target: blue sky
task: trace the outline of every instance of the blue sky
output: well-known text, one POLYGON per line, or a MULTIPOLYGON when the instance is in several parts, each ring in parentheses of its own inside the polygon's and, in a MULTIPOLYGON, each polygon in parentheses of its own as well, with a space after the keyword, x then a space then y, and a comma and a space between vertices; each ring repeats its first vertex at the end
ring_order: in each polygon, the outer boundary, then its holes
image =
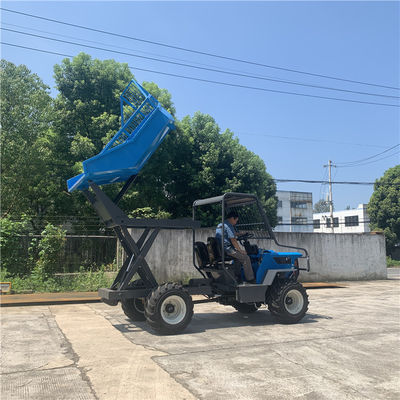
MULTIPOLYGON (((40 2, 2 1, 2 7, 31 14, 147 40, 272 66, 385 86, 400 87, 399 40, 399 2, 164 2, 56 1, 40 2)), ((153 81, 170 92, 179 118, 200 111, 212 115, 222 130, 230 128, 245 146, 263 159, 269 172, 274 178, 320 180, 327 178, 327 169, 323 167, 330 160, 337 164, 365 159, 400 143, 399 107, 331 100, 220 85, 136 70, 140 68, 239 85, 319 96, 386 104, 399 105, 399 99, 314 88, 201 70, 26 36, 3 30, 1 41, 9 43, 72 55, 83 51, 99 59, 112 59, 130 64, 138 81, 153 81)), ((140 55, 261 77, 387 96, 400 96, 400 90, 352 83, 226 60, 102 34, 2 11, 2 27, 140 55)), ((16 64, 25 64, 51 88, 54 96, 53 66, 61 62, 64 57, 2 45, 0 56, 16 64)), ((383 175, 384 171, 400 162, 397 148, 369 161, 385 158, 376 162, 350 167, 333 169, 334 180, 371 182, 383 175)), ((369 201, 373 188, 369 186, 334 185, 333 198, 337 210, 369 201)), ((280 183, 277 189, 312 191, 314 203, 327 193, 327 186, 318 184, 280 183)))

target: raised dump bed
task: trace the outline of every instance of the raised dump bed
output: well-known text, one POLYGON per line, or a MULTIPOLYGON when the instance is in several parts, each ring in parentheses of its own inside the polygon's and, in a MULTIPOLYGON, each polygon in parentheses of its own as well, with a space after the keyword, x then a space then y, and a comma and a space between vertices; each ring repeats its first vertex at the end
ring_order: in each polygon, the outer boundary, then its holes
POLYGON ((121 114, 121 128, 98 155, 83 161, 83 173, 71 178, 67 182, 69 192, 79 189, 84 190, 89 187, 89 180, 99 185, 108 184, 127 180, 133 175, 137 175, 148 159, 158 147, 170 130, 174 129, 173 117, 161 106, 159 102, 133 79, 120 96, 121 114))

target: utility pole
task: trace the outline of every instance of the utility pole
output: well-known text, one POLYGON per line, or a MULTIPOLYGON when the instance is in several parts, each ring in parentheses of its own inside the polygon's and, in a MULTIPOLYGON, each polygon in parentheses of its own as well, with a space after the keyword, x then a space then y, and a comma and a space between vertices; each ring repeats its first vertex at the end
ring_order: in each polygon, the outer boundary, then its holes
POLYGON ((324 167, 328 167, 329 169, 329 199, 330 213, 330 217, 332 233, 334 233, 334 229, 333 210, 333 204, 332 185, 332 178, 331 169, 333 165, 331 159, 330 161, 329 159, 328 165, 324 165, 324 167))

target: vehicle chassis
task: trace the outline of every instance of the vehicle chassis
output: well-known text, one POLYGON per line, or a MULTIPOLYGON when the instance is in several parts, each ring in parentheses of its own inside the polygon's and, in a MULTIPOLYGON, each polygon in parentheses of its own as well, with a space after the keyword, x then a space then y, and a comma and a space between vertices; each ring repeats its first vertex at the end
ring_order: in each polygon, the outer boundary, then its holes
POLYGON ((159 219, 131 219, 117 205, 136 177, 134 175, 127 181, 113 202, 94 182, 90 183, 90 189, 83 191, 85 196, 95 209, 107 228, 112 228, 126 253, 126 257, 113 283, 110 288, 100 288, 98 292, 102 301, 111 306, 115 306, 120 302, 128 299, 145 298, 159 285, 157 281, 145 259, 160 230, 165 229, 193 229, 193 265, 204 278, 191 279, 188 285, 182 286, 189 295, 205 295, 206 299, 193 301, 194 304, 203 302, 216 301, 228 303, 235 301, 241 303, 264 303, 267 289, 279 273, 297 272, 294 270, 309 270, 309 257, 306 249, 278 244, 267 218, 256 196, 247 194, 229 193, 213 198, 195 201, 193 205, 193 219, 179 219, 175 220, 159 219), (256 202, 264 223, 267 228, 269 237, 278 246, 302 250, 307 261, 307 268, 275 269, 268 271, 262 283, 250 285, 238 282, 232 274, 225 260, 225 255, 222 249, 222 261, 217 268, 225 276, 227 281, 231 280, 232 285, 218 284, 214 282, 205 274, 205 270, 196 265, 195 247, 196 231, 200 226, 199 222, 195 220, 195 211, 198 206, 220 202, 222 206, 222 216, 225 216, 225 207, 233 204, 231 202, 256 202), (139 275, 143 283, 142 287, 134 288, 128 286, 135 274, 139 275), (128 228, 138 228, 144 230, 136 242, 132 237, 128 228))

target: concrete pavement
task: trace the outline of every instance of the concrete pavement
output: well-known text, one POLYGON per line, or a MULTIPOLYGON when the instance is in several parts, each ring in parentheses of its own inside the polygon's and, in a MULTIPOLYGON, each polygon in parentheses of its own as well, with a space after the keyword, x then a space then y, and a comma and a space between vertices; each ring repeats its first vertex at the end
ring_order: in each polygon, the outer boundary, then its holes
POLYGON ((173 336, 160 336, 153 333, 145 323, 130 323, 119 307, 109 307, 102 303, 23 307, 2 307, 2 399, 192 399, 222 400, 239 399, 400 399, 400 279, 382 281, 358 282, 344 282, 346 287, 308 291, 310 299, 309 314, 297 325, 279 325, 265 308, 252 315, 239 314, 231 308, 212 303, 196 305, 194 318, 184 334, 173 336))

